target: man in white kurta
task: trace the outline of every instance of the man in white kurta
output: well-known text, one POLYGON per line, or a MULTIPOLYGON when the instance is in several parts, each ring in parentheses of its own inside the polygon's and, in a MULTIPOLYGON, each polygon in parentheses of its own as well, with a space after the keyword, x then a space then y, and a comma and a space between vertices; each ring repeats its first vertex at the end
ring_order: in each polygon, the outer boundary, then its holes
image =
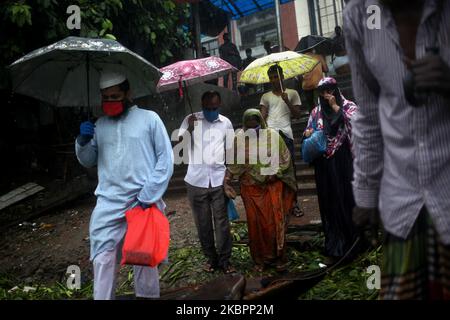
MULTIPOLYGON (((98 166, 98 185, 95 191, 97 202, 90 221, 91 260, 94 268, 94 299, 115 299, 116 276, 118 271, 123 240, 126 230, 125 211, 137 205, 145 207, 155 203, 162 212, 166 208, 162 198, 166 190, 173 171, 173 154, 169 137, 162 121, 156 113, 129 105, 129 86, 124 75, 106 71, 101 77, 100 84, 104 111, 108 114, 105 102, 122 102, 124 107, 122 112, 113 116, 104 116, 98 119, 94 125, 88 122, 82 124, 76 143, 76 154, 79 161, 85 167, 98 166)), ((157 268, 134 266, 134 280, 136 297, 159 298, 159 276, 157 268)))

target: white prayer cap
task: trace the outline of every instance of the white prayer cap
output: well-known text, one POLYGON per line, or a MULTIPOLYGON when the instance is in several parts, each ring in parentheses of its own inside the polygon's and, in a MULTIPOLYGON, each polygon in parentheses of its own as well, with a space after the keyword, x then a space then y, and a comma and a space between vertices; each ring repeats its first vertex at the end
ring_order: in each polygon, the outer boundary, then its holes
POLYGON ((122 83, 127 79, 125 74, 122 72, 115 70, 105 70, 101 72, 100 77, 99 85, 101 90, 117 85, 118 85, 122 83))

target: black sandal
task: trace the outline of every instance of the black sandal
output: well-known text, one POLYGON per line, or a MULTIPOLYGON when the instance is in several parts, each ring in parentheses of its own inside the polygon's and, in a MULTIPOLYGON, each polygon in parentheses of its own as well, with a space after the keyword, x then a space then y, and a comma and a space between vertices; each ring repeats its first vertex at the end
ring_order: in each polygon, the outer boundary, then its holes
POLYGON ((296 203, 293 209, 292 214, 296 217, 300 217, 304 216, 304 213, 299 204, 300 203, 296 203))

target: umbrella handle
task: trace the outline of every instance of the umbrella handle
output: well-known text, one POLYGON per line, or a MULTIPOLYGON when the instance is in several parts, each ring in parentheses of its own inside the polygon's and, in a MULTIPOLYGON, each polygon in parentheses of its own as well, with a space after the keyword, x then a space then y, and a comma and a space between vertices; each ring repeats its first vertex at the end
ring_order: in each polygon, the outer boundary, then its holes
POLYGON ((186 93, 186 95, 190 109, 192 115, 193 113, 192 106, 189 94, 187 87, 186 81, 183 81, 184 89, 186 93))
POLYGON ((86 80, 87 86, 87 120, 90 121, 91 119, 91 115, 90 96, 90 64, 89 53, 86 53, 86 72, 87 82, 86 80))
MULTIPOLYGON (((281 81, 281 76, 278 68, 277 67, 277 72, 279 80, 281 90, 284 94, 285 89, 284 91, 282 80, 281 81)), ((277 65, 278 67, 278 64, 277 65)))
POLYGON ((178 84, 179 82, 179 97, 182 98, 183 98, 183 90, 181 76, 180 77, 178 84))

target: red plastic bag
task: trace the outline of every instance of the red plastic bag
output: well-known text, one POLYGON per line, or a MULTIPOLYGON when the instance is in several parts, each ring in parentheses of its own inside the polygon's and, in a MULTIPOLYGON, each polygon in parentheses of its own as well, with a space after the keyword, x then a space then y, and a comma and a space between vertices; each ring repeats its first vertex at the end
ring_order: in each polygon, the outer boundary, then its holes
POLYGON ((168 219, 165 216, 154 204, 151 207, 144 210, 142 207, 138 206, 127 211, 125 214, 127 222, 127 230, 122 251, 122 256, 121 265, 129 264, 130 265, 138 265, 154 267, 161 263, 166 257, 168 252, 170 237, 170 232, 168 219))

